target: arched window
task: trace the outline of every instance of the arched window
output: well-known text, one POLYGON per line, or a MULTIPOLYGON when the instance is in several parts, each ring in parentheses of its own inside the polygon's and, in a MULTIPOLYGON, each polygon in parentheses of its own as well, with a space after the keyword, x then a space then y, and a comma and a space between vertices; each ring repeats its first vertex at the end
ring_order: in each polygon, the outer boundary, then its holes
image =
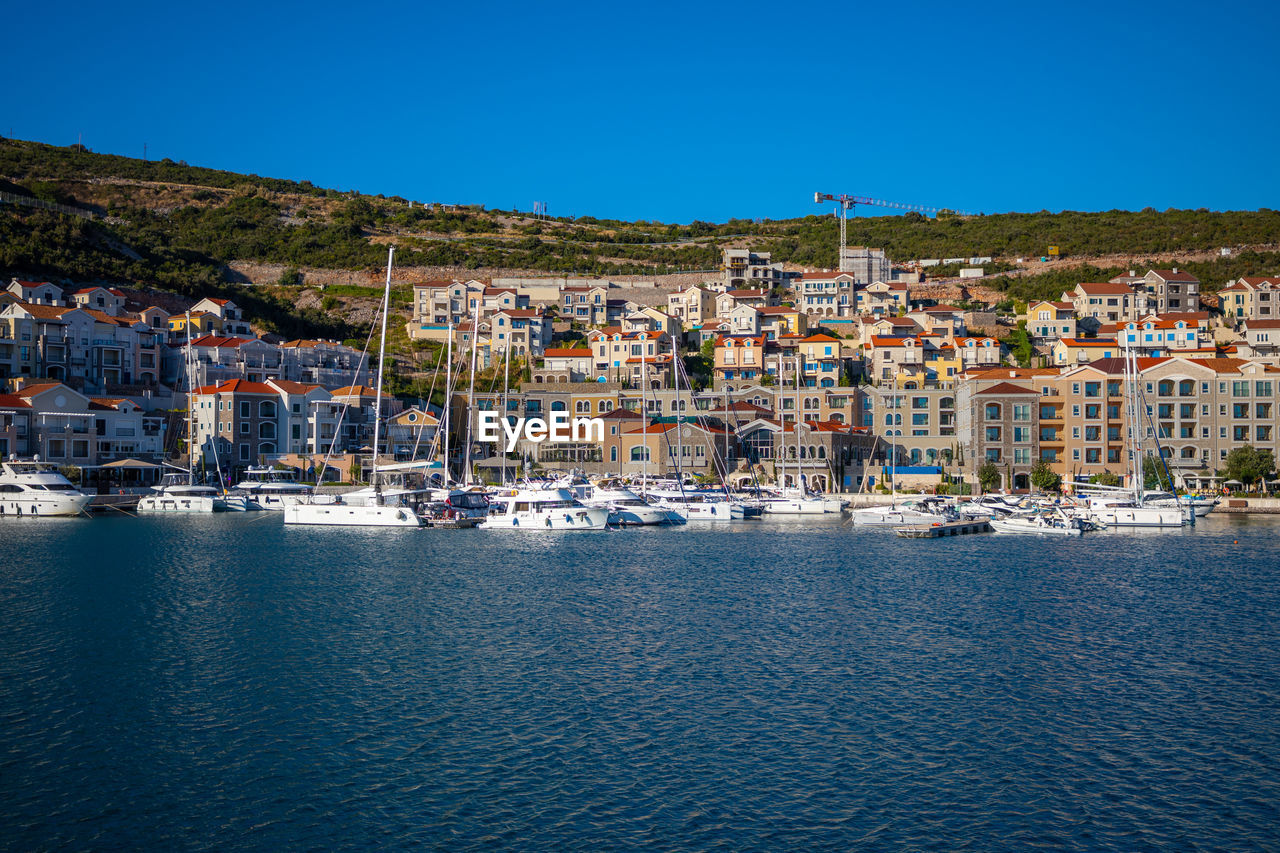
POLYGON ((1181 449, 1180 456, 1183 459, 1193 459, 1197 457, 1196 448, 1193 446, 1187 446, 1181 449))
POLYGON ((1172 396, 1173 394, 1174 384, 1172 380, 1163 380, 1158 383, 1158 396, 1172 396))
POLYGON ((272 439, 276 438, 276 424, 273 422, 264 422, 259 424, 259 428, 258 432, 259 438, 265 438, 272 439))
POLYGON ((575 413, 589 413, 591 409, 590 400, 580 400, 575 402, 575 413))
POLYGON ((632 462, 640 462, 649 460, 649 450, 647 446, 636 446, 631 449, 630 458, 632 462))
POLYGON ((834 422, 844 424, 844 417, 843 413, 836 412, 830 415, 830 420, 834 422))
POLYGON ((1189 379, 1184 379, 1179 382, 1179 396, 1193 396, 1195 392, 1195 384, 1193 380, 1189 379))
POLYGON ((274 443, 267 442, 259 444, 259 455, 265 455, 274 454, 276 451, 276 447, 274 443))
POLYGON ((986 420, 1001 420, 1001 405, 997 403, 990 403, 985 406, 985 416, 986 420))
POLYGON ((910 460, 913 465, 917 465, 921 463, 922 459, 922 451, 918 448, 913 448, 910 452, 910 460))
POLYGON ((564 401, 560 400, 553 400, 550 406, 550 411, 566 411, 566 405, 564 401))
POLYGON ((939 407, 945 409, 949 409, 954 408, 954 398, 948 397, 942 397, 939 402, 939 407))
POLYGON ((261 401, 259 407, 259 416, 263 418, 275 418, 277 414, 276 402, 272 401, 261 401))
POLYGON ((827 452, 825 446, 818 446, 817 450, 817 454, 819 459, 827 459, 827 452))
POLYGON ((618 452, 618 446, 614 445, 610 447, 610 462, 617 462, 618 452))
POLYGON ((610 400, 603 400, 600 402, 599 411, 603 413, 611 412, 614 408, 614 403, 610 400))

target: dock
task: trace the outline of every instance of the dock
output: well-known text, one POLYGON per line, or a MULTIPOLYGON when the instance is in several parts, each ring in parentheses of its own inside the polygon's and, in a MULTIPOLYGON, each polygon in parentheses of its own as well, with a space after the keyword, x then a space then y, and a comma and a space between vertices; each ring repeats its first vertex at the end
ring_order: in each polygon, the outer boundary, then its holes
POLYGON ((991 532, 992 529, 988 519, 970 520, 906 526, 893 528, 898 536, 905 538, 935 538, 991 532))

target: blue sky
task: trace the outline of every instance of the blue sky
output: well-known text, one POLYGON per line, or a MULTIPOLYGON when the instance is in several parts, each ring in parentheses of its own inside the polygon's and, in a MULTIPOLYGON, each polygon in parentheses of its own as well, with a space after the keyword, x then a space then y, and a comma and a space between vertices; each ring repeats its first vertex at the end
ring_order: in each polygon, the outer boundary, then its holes
POLYGON ((374 193, 529 210, 540 199, 556 214, 678 221, 795 216, 828 210, 812 204, 814 190, 981 211, 1276 207, 1280 201, 1280 54, 1274 45, 1280 14, 1272 3, 912 3, 386 4, 143 3, 21 3, 6 9, 11 47, 0 58, 0 134, 64 145, 82 139, 94 151, 163 158, 374 193))

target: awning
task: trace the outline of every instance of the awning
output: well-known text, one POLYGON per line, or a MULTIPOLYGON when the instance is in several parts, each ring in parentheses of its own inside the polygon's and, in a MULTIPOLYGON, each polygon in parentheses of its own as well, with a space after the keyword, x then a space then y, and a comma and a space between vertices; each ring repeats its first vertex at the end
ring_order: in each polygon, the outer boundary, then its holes
POLYGON ((125 459, 103 464, 101 468, 124 469, 153 469, 163 467, 159 465, 141 460, 130 458, 125 459))

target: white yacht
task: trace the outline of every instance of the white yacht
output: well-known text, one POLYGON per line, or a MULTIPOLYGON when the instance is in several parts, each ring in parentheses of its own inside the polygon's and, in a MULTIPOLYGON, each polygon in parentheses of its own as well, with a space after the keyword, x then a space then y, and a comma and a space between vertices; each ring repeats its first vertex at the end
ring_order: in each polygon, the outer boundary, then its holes
POLYGON ((198 485, 191 482, 190 475, 171 473, 164 476, 158 491, 140 498, 137 507, 138 513, 212 513, 226 510, 226 505, 216 488, 206 485, 198 485))
POLYGON ((682 491, 678 489, 647 490, 646 495, 654 498, 658 507, 675 512, 690 521, 724 521, 743 520, 746 516, 746 511, 742 504, 727 500, 722 492, 686 489, 682 491))
POLYGON ((686 519, 675 511, 648 504, 640 496, 628 489, 620 486, 596 485, 589 497, 582 499, 585 505, 604 507, 610 511, 610 523, 624 526, 643 525, 686 524, 686 519))
POLYGON ((610 511, 602 507, 589 507, 578 501, 570 491, 565 489, 518 489, 490 496, 490 515, 480 526, 487 529, 562 530, 601 530, 607 528, 610 511))
POLYGON ((841 513, 845 505, 844 501, 810 495, 795 489, 785 489, 780 497, 764 499, 762 503, 764 513, 770 515, 817 515, 841 513))
POLYGON ((925 499, 903 501, 887 506, 875 506, 858 508, 851 511, 851 523, 856 526, 897 526, 937 522, 945 519, 945 515, 933 509, 941 505, 941 501, 925 499))
POLYGON ((0 464, 0 517, 74 516, 84 513, 94 496, 81 491, 57 470, 55 465, 38 461, 20 461, 12 457, 0 464))
POLYGON ((997 518, 991 518, 989 523, 996 533, 1010 533, 1079 536, 1090 526, 1080 518, 1068 515, 1059 509, 1047 511, 1015 514, 997 518))
POLYGON ((236 485, 236 491, 244 493, 250 507, 261 510, 282 511, 288 506, 299 503, 313 494, 315 488, 298 482, 292 471, 277 470, 269 466, 257 467, 252 466, 247 469, 245 479, 236 485))
POLYGON ((1110 527, 1181 527, 1186 523, 1188 510, 1179 506, 1157 506, 1124 499, 1118 496, 1096 496, 1090 498, 1088 507, 1086 511, 1089 518, 1099 521, 1110 527))

